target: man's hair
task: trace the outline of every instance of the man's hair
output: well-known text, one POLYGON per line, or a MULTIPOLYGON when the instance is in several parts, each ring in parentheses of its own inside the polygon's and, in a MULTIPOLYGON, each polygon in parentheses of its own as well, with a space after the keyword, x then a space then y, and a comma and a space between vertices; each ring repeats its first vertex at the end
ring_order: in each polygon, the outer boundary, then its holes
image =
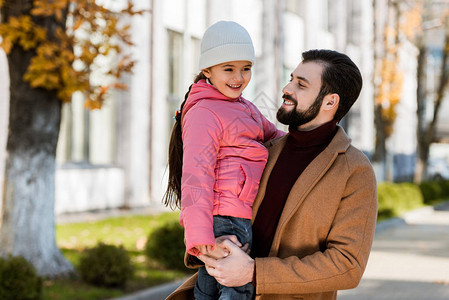
POLYGON ((335 93, 339 95, 340 99, 338 108, 333 120, 340 121, 347 113, 359 96, 362 86, 362 77, 358 68, 354 63, 347 55, 331 50, 310 50, 302 53, 303 63, 308 62, 313 62, 322 64, 324 68, 321 76, 322 84, 319 95, 325 95, 335 93))

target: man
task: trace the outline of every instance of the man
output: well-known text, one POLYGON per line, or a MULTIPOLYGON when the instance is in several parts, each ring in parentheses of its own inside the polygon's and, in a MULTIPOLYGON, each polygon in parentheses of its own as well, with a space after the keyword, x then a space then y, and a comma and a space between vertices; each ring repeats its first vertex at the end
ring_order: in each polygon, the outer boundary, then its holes
MULTIPOLYGON (((361 74, 356 66, 346 55, 331 50, 312 50, 303 53, 303 60, 292 73, 290 82, 283 88, 284 102, 276 115, 279 121, 289 126, 289 135, 270 142, 267 146, 270 154, 253 208, 253 244, 251 248, 251 257, 230 240, 221 241, 216 244, 230 253, 221 259, 203 256, 198 257, 205 263, 208 272, 225 286, 240 286, 252 281, 256 289, 256 299, 289 299, 318 300, 336 299, 337 290, 353 288, 358 285, 366 266, 374 234, 377 212, 377 191, 374 173, 367 158, 350 144, 350 140, 343 130, 337 123, 344 117, 358 97, 362 86, 361 74)), ((196 280, 193 276, 167 299, 194 299, 188 294, 196 280)), ((191 265, 193 260, 188 256, 186 262, 191 265)))

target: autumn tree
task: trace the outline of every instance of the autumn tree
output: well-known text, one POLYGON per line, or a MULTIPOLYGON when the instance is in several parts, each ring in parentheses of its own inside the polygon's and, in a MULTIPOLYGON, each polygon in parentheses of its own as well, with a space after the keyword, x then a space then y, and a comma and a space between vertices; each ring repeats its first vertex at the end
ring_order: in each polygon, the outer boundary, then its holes
POLYGON ((86 107, 92 109, 100 108, 110 90, 116 88, 126 88, 120 81, 121 74, 132 71, 133 63, 129 54, 125 54, 123 48, 132 45, 129 33, 130 26, 120 20, 123 15, 133 16, 144 12, 135 10, 130 0, 122 10, 114 11, 94 0, 0 0, 1 15, 0 34, 2 41, 1 45, 7 54, 10 79, 10 107, 4 189, 3 188, 0 236, 0 256, 15 255, 23 256, 34 265, 40 275, 51 277, 66 275, 73 272, 73 267, 62 255, 56 245, 55 238, 54 202, 55 176, 55 156, 61 117, 61 107, 63 102, 69 102, 73 93, 78 90, 85 95, 86 107), (102 64, 106 57, 114 64, 102 64))
MULTIPOLYGON (((382 1, 385 6, 379 5, 381 2, 377 0, 373 0, 374 22, 373 26, 374 30, 374 72, 373 76, 374 88, 374 117, 376 133, 373 161, 382 165, 386 170, 387 142, 388 138, 392 135, 394 123, 397 117, 396 108, 400 101, 402 94, 402 90, 403 74, 399 66, 399 52, 401 45, 400 35, 401 21, 402 23, 400 2, 392 0, 382 1), (380 13, 387 9, 387 14, 381 18, 380 13)), ((385 170, 383 177, 387 180, 392 180, 392 175, 385 170)))
POLYGON ((417 131, 417 161, 415 171, 414 181, 417 182, 427 179, 427 171, 430 149, 431 144, 435 142, 436 133, 441 105, 445 98, 447 92, 449 79, 449 4, 417 1, 416 6, 420 16, 424 16, 414 30, 410 37, 415 44, 419 52, 418 56, 417 79, 417 118, 418 122, 417 131), (444 36, 444 41, 440 49, 441 56, 437 82, 435 87, 435 91, 428 91, 427 82, 427 78, 429 51, 426 41, 427 33, 437 29, 442 29, 444 36), (430 119, 426 119, 426 112, 429 108, 433 113, 430 119))

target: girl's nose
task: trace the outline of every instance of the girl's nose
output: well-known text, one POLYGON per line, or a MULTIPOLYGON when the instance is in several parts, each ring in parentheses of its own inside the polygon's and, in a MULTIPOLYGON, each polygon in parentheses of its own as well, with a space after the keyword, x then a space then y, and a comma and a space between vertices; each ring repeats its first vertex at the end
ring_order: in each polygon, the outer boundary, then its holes
POLYGON ((237 82, 235 83, 242 83, 243 81, 243 74, 239 72, 236 72, 236 74, 234 78, 237 82))

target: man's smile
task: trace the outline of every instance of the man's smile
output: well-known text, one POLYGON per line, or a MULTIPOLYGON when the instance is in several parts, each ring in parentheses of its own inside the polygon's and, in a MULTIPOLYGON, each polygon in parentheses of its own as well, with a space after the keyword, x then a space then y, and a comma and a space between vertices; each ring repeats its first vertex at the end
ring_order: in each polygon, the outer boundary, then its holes
POLYGON ((296 101, 289 95, 284 94, 282 97, 284 100, 283 105, 286 106, 292 106, 296 105, 296 101))

